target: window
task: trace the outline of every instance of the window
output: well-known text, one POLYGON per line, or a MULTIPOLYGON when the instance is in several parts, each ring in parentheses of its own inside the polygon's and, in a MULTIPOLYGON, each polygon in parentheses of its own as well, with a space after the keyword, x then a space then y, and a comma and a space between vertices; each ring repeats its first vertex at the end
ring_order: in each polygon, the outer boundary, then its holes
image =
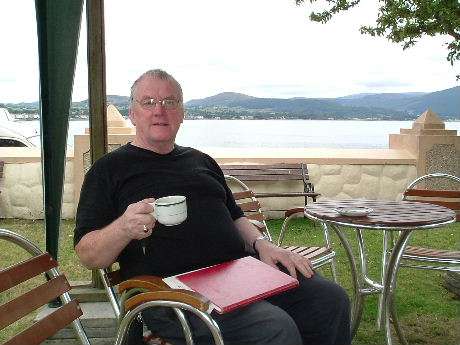
POLYGON ((23 143, 15 139, 7 138, 0 138, 0 147, 25 147, 27 146, 23 143))

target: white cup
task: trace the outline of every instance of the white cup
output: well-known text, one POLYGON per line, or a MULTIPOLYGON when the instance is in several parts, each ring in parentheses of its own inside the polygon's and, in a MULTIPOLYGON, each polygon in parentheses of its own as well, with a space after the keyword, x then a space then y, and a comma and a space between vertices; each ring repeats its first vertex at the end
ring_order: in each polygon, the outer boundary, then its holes
POLYGON ((152 203, 149 204, 153 206, 154 210, 152 214, 155 219, 160 223, 166 226, 172 226, 177 225, 181 223, 187 219, 187 213, 186 196, 174 195, 172 196, 168 196, 157 199, 152 203))

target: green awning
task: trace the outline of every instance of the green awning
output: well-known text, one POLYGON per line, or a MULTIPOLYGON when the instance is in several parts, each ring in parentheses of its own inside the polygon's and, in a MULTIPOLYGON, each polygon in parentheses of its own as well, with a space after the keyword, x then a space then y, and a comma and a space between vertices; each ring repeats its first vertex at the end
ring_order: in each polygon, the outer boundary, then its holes
POLYGON ((39 61, 40 83, 40 116, 42 151, 42 172, 46 236, 46 249, 56 260, 58 255, 58 244, 63 192, 68 123, 75 67, 83 4, 83 0, 35 0, 36 9, 39 61))

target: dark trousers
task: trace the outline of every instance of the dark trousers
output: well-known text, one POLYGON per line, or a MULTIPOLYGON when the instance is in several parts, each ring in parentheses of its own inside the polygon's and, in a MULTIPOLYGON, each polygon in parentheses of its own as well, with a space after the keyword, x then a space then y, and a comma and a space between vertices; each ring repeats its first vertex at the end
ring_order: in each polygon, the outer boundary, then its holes
MULTIPOLYGON (((314 277, 309 279, 303 277, 299 274, 300 287, 222 315, 213 312, 212 316, 220 328, 226 345, 351 345, 350 324, 350 306, 348 297, 343 289, 339 286, 316 273, 314 277)), ((181 328, 176 319, 173 311, 165 308, 158 308, 145 311, 143 317, 147 327, 166 340, 174 345, 185 344, 181 328)), ((214 344, 209 331, 196 316, 189 314, 187 316, 193 331, 194 339, 197 345, 214 344)))

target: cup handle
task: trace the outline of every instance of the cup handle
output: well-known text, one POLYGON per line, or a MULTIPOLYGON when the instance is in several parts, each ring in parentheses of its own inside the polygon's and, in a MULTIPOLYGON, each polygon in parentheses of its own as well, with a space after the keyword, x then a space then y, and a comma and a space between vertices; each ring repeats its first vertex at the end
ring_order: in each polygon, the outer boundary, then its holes
POLYGON ((154 202, 153 204, 152 202, 153 209, 153 213, 152 211, 153 216, 155 219, 156 222, 158 218, 157 213, 157 209, 154 202))

